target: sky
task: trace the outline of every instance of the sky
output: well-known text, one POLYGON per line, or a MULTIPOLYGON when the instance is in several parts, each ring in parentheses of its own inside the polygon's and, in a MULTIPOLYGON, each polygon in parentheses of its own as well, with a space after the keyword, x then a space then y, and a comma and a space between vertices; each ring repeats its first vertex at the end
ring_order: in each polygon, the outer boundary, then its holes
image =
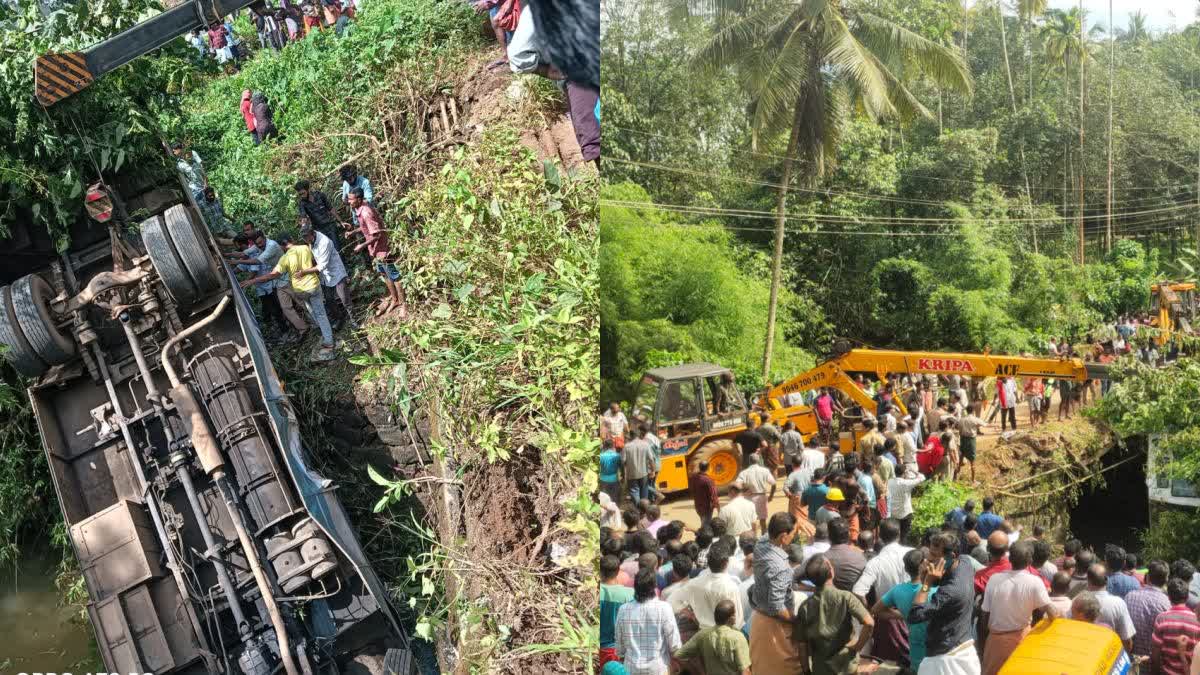
MULTIPOLYGON (((1114 22, 1119 28, 1128 24, 1128 14, 1139 9, 1146 15, 1149 27, 1154 32, 1163 31, 1173 27, 1181 29, 1196 20, 1196 9, 1200 4, 1193 0, 1112 0, 1114 22)), ((1084 0, 1083 5, 1089 16, 1089 23, 1108 23, 1109 0, 1084 0)), ((1078 0, 1050 0, 1049 6, 1053 8, 1065 9, 1078 6, 1078 0)))

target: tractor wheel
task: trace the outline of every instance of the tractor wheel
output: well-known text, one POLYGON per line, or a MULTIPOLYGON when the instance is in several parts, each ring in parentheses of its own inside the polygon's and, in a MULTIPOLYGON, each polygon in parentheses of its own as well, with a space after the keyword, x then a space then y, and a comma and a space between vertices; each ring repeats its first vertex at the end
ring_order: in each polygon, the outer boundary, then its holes
POLYGON ((34 350, 20 329, 10 299, 10 290, 8 286, 0 287, 0 344, 4 347, 3 356, 14 368, 20 374, 27 377, 38 377, 46 371, 47 367, 34 350))
POLYGON ((17 280, 9 289, 13 311, 21 331, 27 339, 33 350, 45 363, 51 366, 62 364, 71 360, 76 355, 76 345, 72 338, 58 329, 51 315, 49 304, 53 292, 49 285, 42 277, 35 275, 28 275, 17 280))
POLYGON ((689 464, 689 475, 698 472, 698 467, 701 462, 709 462, 707 473, 714 481, 719 490, 734 482, 741 469, 741 454, 740 449, 732 439, 719 439, 710 441, 704 444, 693 454, 689 464))
POLYGON ((192 279, 201 298, 218 289, 220 285, 218 273, 206 243, 197 230, 199 225, 194 221, 191 210, 184 205, 180 204, 170 208, 163 214, 167 233, 182 263, 192 279))

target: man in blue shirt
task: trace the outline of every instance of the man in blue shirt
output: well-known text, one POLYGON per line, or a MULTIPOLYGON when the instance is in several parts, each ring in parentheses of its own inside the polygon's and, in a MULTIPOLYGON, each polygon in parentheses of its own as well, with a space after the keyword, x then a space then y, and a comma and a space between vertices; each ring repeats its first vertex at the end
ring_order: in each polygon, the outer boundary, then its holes
POLYGON ((814 473, 810 484, 801 494, 801 504, 807 507, 810 521, 816 522, 817 513, 824 505, 827 499, 826 497, 830 489, 825 483, 826 473, 825 468, 818 468, 814 473))
POLYGON ((968 499, 963 506, 958 507, 947 513, 945 520, 947 524, 951 526, 958 531, 962 531, 964 523, 968 515, 973 514, 976 505, 974 499, 968 499))
MULTIPOLYGON (((343 203, 348 204, 349 195, 354 188, 362 188, 364 201, 372 207, 376 206, 373 196, 373 190, 367 177, 358 175, 356 165, 352 164, 347 164, 340 169, 340 175, 343 180, 341 192, 343 203)), ((352 223, 358 225, 357 216, 351 208, 352 223)))
POLYGON ((622 465, 621 456, 613 447, 611 439, 604 439, 603 448, 599 458, 599 476, 600 490, 608 494, 615 503, 620 503, 620 470, 622 465))
POLYGON ((1123 598, 1127 594, 1142 587, 1141 583, 1133 576, 1120 571, 1124 569, 1126 553, 1124 549, 1112 544, 1106 546, 1105 555, 1105 563, 1111 571, 1107 579, 1106 590, 1111 595, 1123 598))
POLYGON ((975 530, 979 535, 982 540, 986 540, 988 536, 1002 524, 1003 519, 993 512, 994 500, 990 497, 983 498, 983 512, 979 515, 975 530))

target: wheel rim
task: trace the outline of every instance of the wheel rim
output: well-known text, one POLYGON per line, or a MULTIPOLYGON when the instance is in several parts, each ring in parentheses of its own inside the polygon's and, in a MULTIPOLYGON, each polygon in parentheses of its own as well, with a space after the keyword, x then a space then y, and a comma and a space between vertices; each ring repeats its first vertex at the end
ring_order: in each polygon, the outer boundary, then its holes
POLYGON ((708 474, 714 481, 719 488, 733 482, 738 473, 738 464, 736 456, 730 450, 720 450, 708 458, 708 474))

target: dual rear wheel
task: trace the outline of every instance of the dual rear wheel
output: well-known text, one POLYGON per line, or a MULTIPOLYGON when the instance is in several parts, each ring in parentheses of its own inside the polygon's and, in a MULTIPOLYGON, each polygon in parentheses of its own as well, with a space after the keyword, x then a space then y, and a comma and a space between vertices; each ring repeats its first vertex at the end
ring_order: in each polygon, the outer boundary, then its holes
MULTIPOLYGON (((39 377, 52 367, 71 361, 77 354, 77 346, 71 334, 62 330, 49 305, 54 293, 48 282, 39 275, 33 274, 21 278, 9 286, 0 286, 0 344, 4 347, 3 356, 19 374, 28 377, 39 377)), ((185 205, 179 204, 143 222, 141 226, 142 239, 154 267, 171 296, 184 308, 201 300, 220 288, 221 273, 210 253, 200 222, 185 205)))

